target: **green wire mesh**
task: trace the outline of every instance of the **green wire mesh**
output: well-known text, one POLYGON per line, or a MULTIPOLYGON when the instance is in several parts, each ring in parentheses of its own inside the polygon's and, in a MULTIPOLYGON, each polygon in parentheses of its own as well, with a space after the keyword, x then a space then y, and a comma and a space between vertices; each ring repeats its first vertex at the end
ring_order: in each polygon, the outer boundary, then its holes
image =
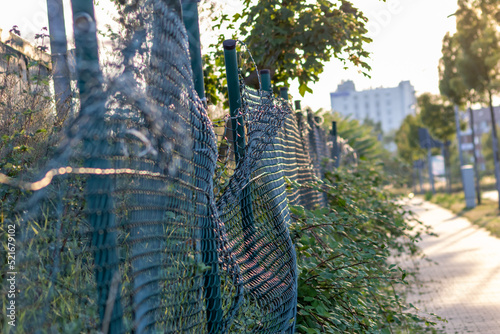
MULTIPOLYGON (((1 238, 5 237, 5 226, 15 224, 17 232, 17 277, 18 333, 35 333, 294 333, 297 305, 297 272, 295 250, 288 231, 291 221, 288 204, 314 208, 323 204, 324 199, 313 185, 322 177, 321 160, 331 152, 318 122, 294 113, 288 103, 265 92, 241 85, 242 107, 235 119, 228 117, 212 122, 194 89, 186 35, 175 1, 141 0, 136 10, 127 14, 137 27, 121 50, 122 57, 115 74, 106 81, 105 90, 94 88, 78 116, 66 127, 64 139, 37 182, 16 184, 26 190, 26 198, 14 212, 4 217, 1 238), (233 125, 244 127, 246 138, 243 158, 236 163, 233 125)), ((8 272, 6 264, 2 263, 2 272, 8 272)))

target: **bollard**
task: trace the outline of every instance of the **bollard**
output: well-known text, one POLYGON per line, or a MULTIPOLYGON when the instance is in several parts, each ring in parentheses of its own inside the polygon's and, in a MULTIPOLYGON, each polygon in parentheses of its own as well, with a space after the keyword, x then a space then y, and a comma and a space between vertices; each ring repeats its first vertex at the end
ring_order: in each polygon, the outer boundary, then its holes
POLYGON ((464 183, 464 192, 466 204, 466 207, 470 209, 475 207, 476 205, 476 196, 474 178, 474 173, 472 165, 465 165, 461 167, 461 170, 464 183))

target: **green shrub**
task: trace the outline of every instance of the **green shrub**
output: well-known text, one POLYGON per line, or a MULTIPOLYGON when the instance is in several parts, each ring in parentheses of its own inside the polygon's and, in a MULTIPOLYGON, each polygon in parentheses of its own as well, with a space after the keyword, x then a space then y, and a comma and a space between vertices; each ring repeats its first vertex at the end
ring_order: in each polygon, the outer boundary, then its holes
POLYGON ((433 195, 434 194, 430 191, 427 191, 425 194, 425 199, 426 201, 430 201, 432 199, 433 195))
POLYGON ((399 329, 405 329, 412 333, 425 330, 423 324, 428 320, 416 317, 404 303, 404 299, 398 291, 397 285, 407 284, 405 279, 408 273, 389 260, 403 253, 416 254, 420 251, 415 244, 425 229, 391 194, 383 189, 383 177, 379 171, 364 161, 353 171, 339 170, 327 173, 325 186, 328 194, 329 204, 327 208, 311 211, 305 210, 301 207, 291 207, 296 222, 290 230, 296 246, 298 261, 298 305, 297 328, 299 333, 392 333, 399 329))

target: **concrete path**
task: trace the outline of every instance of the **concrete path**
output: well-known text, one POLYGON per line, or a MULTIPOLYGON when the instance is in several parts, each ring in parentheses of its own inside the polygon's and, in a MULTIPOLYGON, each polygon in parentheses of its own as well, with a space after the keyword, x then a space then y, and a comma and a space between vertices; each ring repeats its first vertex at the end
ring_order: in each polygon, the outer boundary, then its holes
POLYGON ((500 240, 489 235, 487 231, 470 224, 467 220, 456 216, 452 213, 433 204, 416 199, 408 203, 411 208, 425 224, 432 226, 439 237, 425 236, 420 244, 424 252, 431 261, 423 260, 413 260, 413 265, 420 267, 419 274, 416 287, 409 293, 408 300, 420 309, 422 313, 435 313, 447 319, 449 323, 445 324, 445 333, 460 333, 500 334, 500 240))
POLYGON ((481 197, 484 198, 490 199, 494 201, 498 201, 498 191, 494 190, 493 191, 489 191, 483 192, 481 193, 481 197))

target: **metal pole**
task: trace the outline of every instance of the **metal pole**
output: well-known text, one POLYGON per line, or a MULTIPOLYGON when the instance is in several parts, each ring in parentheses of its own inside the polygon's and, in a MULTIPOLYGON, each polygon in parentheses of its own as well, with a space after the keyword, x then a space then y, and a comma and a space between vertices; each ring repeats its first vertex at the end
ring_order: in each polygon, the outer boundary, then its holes
POLYGON ((472 109, 469 106, 470 123, 473 148, 474 169, 475 179, 476 192, 477 200, 477 204, 480 205, 481 203, 481 192, 480 181, 480 177, 478 169, 478 162, 476 150, 475 136, 474 121, 474 117, 472 109))
MULTIPOLYGON (((432 157, 431 148, 429 144, 428 151, 428 165, 429 177, 429 181, 431 188, 433 194, 435 194, 435 190, 433 173, 432 164, 432 157)), ((430 143, 430 140, 429 141, 430 143)))
MULTIPOLYGON (((221 283, 216 238, 212 224, 210 209, 207 196, 201 194, 197 201, 205 204, 199 206, 200 212, 199 226, 201 231, 201 246, 202 260, 205 265, 210 268, 203 273, 204 279, 204 294, 206 306, 207 332, 212 334, 219 333, 222 329, 222 325, 223 315, 221 297, 221 283)), ((182 9, 183 21, 188 34, 189 50, 193 75, 194 89, 206 107, 206 101, 204 87, 204 81, 199 27, 198 8, 198 0, 182 0, 182 9)), ((196 154, 194 155, 195 163, 196 186, 202 189, 206 182, 203 178, 203 173, 202 162, 196 160, 203 158, 196 154)))
POLYGON ((238 72, 238 67, 236 49, 236 40, 227 40, 223 42, 226 73, 228 92, 230 112, 232 127, 235 158, 236 165, 238 165, 244 156, 245 140, 245 136, 243 119, 241 114, 239 114, 241 110, 241 97, 238 72))
POLYGON ((299 100, 295 100, 295 110, 297 111, 301 111, 301 101, 299 100))
POLYGON ((280 97, 284 99, 286 101, 288 101, 289 98, 288 93, 288 87, 281 87, 280 90, 280 97))
MULTIPOLYGON (((231 122, 232 123, 233 143, 235 154, 235 161, 238 167, 243 160, 245 152, 245 132, 243 118, 240 112, 242 104, 239 81, 236 48, 236 40, 227 40, 223 42, 227 82, 231 122)), ((246 179, 246 185, 243 189, 240 196, 240 204, 242 212, 242 223, 244 246, 246 252, 250 259, 254 259, 255 230, 251 196, 251 187, 246 179)))
POLYGON ((416 194, 417 192, 417 168, 415 162, 413 165, 413 175, 412 179, 413 193, 416 194))
POLYGON ((193 73, 193 78, 195 89, 198 95, 203 102, 206 103, 205 91, 204 86, 203 70, 200 37, 198 10, 198 4, 199 0, 182 0, 182 7, 183 21, 188 34, 189 50, 191 61, 191 65, 193 73))
POLYGON ((71 87, 68 63, 67 62, 67 42, 64 17, 63 5, 62 0, 47 0, 47 8, 49 25, 50 43, 51 48, 52 68, 55 95, 57 119, 58 125, 61 125, 68 113, 71 103, 71 87))
POLYGON ((419 160, 419 164, 418 171, 419 177, 420 193, 422 194, 424 193, 423 188, 423 177, 422 173, 423 165, 423 160, 419 160))
POLYGON ((339 150, 338 143, 337 126, 336 121, 332 121, 332 128, 331 132, 332 138, 332 158, 334 161, 334 167, 339 168, 340 163, 339 150))
MULTIPOLYGON (((119 263, 116 248, 115 215, 113 214, 112 181, 110 177, 94 175, 88 178, 86 186, 87 192, 86 196, 88 212, 87 216, 92 230, 92 246, 94 250, 96 283, 98 294, 97 304, 102 325, 102 331, 110 333, 120 333, 124 331, 122 319, 121 292, 120 284, 112 284, 115 275, 119 275, 119 263), (112 306, 107 305, 108 295, 117 295, 112 306), (115 292, 111 291, 112 286, 117 288, 115 292), (106 313, 109 317, 105 320, 106 313)), ((94 118, 97 128, 91 129, 97 133, 104 132, 104 126, 105 100, 102 84, 102 75, 99 64, 95 17, 94 13, 93 0, 72 0, 74 35, 77 59, 78 86, 80 93, 81 113, 94 118)), ((103 139, 84 139, 84 149, 88 152, 103 149, 105 144, 103 139)), ((92 157, 85 162, 85 167, 98 168, 110 168, 108 160, 98 157, 92 157)))
POLYGON ((261 81, 261 86, 262 84, 261 90, 264 91, 270 92, 272 91, 271 86, 271 79, 270 72, 268 69, 264 69, 260 71, 261 81))

